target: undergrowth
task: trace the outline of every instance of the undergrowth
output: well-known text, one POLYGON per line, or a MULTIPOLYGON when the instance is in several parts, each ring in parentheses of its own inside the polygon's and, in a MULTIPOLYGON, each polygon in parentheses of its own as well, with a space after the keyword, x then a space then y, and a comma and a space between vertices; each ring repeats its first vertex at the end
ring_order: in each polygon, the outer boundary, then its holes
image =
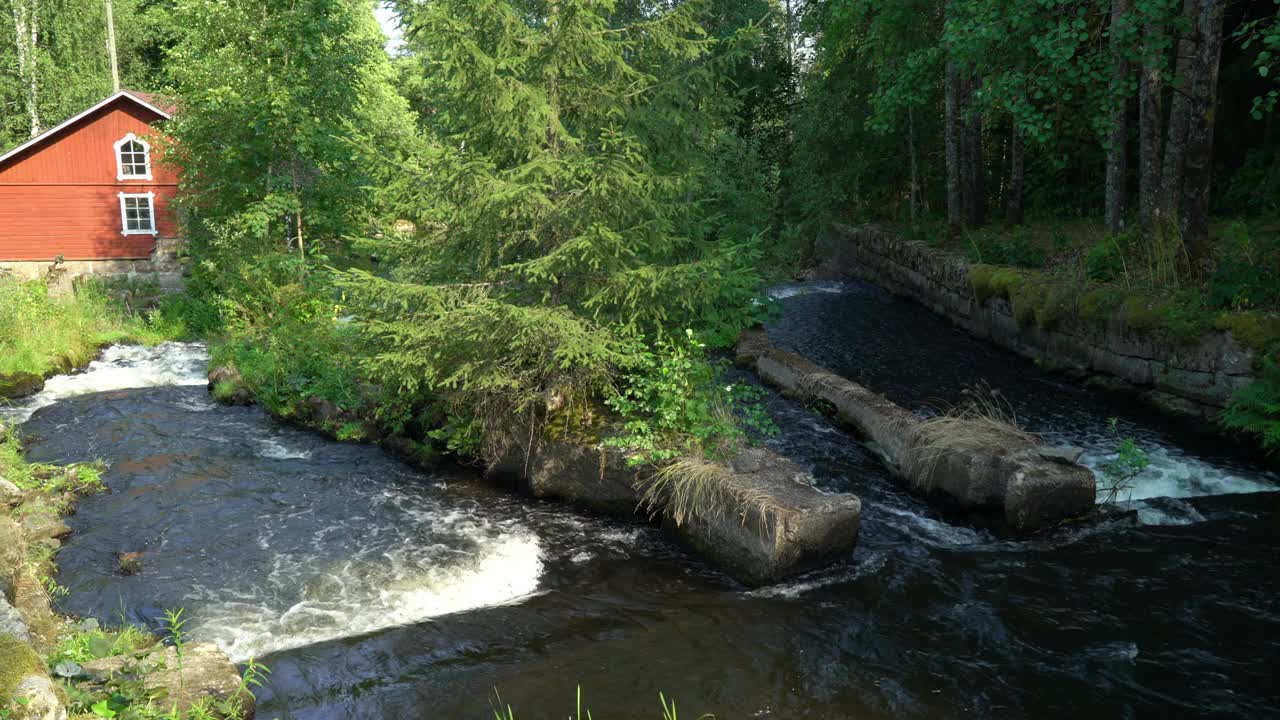
POLYGON ((0 276, 0 378, 22 374, 44 376, 84 365, 94 358, 103 345, 122 342, 153 344, 183 336, 186 330, 178 323, 176 314, 163 308, 147 312, 132 313, 111 297, 101 284, 90 282, 79 283, 73 292, 54 295, 42 281, 20 281, 14 278, 0 276))

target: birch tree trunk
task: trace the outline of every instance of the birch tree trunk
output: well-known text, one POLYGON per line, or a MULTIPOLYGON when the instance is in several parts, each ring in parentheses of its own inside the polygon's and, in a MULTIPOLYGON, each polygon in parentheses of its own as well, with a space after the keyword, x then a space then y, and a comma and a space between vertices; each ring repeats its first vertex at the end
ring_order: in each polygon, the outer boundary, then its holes
POLYGON ((1225 0, 1199 0, 1198 41, 1195 55, 1183 179, 1181 225, 1184 245, 1193 261, 1206 257, 1208 252, 1208 216, 1210 203, 1213 139, 1225 0))
POLYGON ((1110 41, 1113 65, 1111 83, 1111 89, 1114 104, 1110 116, 1110 132, 1108 138, 1106 170, 1105 210, 1106 226, 1109 232, 1118 233, 1123 230, 1125 209, 1127 175, 1128 99, 1124 85, 1130 77, 1131 68, 1122 42, 1115 37, 1116 29, 1130 10, 1132 0, 1112 0, 1110 25, 1112 34, 1110 41))
POLYGON ((1191 26, 1179 39, 1176 46, 1175 85, 1171 102, 1162 171, 1160 211, 1164 217, 1175 218, 1181 201, 1186 143, 1191 110, 1192 74, 1196 63, 1198 22, 1198 0, 1183 0, 1183 15, 1191 20, 1191 26))
POLYGON ((38 98, 36 52, 39 34, 38 30, 39 0, 10 0, 15 30, 15 50, 17 58, 19 76, 25 92, 24 102, 29 120, 31 137, 37 137, 42 130, 38 107, 38 98))
POLYGON ((1154 20, 1148 20, 1143 30, 1143 65, 1140 71, 1139 160, 1139 211, 1143 227, 1149 226, 1158 214, 1159 202, 1159 185, 1161 178, 1161 134, 1162 94, 1160 36, 1164 26, 1154 20))

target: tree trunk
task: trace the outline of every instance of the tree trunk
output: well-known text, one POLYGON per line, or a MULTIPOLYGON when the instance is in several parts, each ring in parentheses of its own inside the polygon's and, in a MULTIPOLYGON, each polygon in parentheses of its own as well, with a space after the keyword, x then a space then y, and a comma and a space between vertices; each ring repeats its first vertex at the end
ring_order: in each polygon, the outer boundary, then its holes
POLYGON ((962 224, 961 193, 960 188, 961 182, 960 125, 958 101, 959 87, 958 71, 954 60, 949 60, 946 65, 945 86, 945 146, 947 217, 949 232, 953 237, 957 235, 962 224))
POLYGON ((1191 109, 1191 76, 1195 66, 1197 45, 1195 37, 1198 26, 1197 16, 1198 12, 1197 0, 1184 0, 1183 13, 1191 22, 1191 27, 1179 38, 1176 48, 1176 65, 1175 80, 1170 109, 1162 172, 1160 211, 1165 218, 1175 219, 1182 194, 1185 152, 1191 109))
POLYGON ((36 54, 38 39, 38 0, 10 0, 15 29, 15 49, 19 77, 24 89, 24 102, 28 117, 31 137, 37 137, 42 130, 38 107, 37 69, 36 54))
POLYGON ((977 109, 977 94, 981 84, 981 78, 971 74, 965 83, 965 107, 968 117, 965 121, 963 147, 965 155, 964 193, 966 200, 966 220, 971 227, 979 227, 985 223, 985 186, 984 157, 982 141, 982 121, 981 114, 977 109))
POLYGON ((1024 204, 1023 200, 1025 171, 1024 156, 1024 143, 1023 130, 1015 118, 1013 125, 1009 146, 1010 176, 1006 209, 1006 221, 1012 225, 1021 225, 1024 221, 1024 204))
POLYGON ((1222 45, 1222 31, 1225 0, 1199 0, 1198 41, 1195 55, 1184 170, 1182 197, 1182 232, 1184 244, 1191 258, 1197 260, 1208 255, 1208 220, 1212 166, 1212 155, 1219 68, 1222 45))
POLYGON ((908 107, 908 148, 910 168, 909 208, 910 214, 910 221, 914 227, 917 221, 919 199, 918 168, 915 139, 914 118, 913 108, 908 107))
POLYGON ((112 75, 113 93, 118 93, 121 89, 113 12, 112 0, 106 0, 105 6, 107 29, 107 45, 112 75))
POLYGON ((1143 66, 1140 73, 1139 161, 1139 211, 1143 227, 1149 226, 1158 214, 1159 198, 1159 185, 1161 177, 1161 122, 1162 100, 1160 34, 1163 30, 1163 24, 1149 18, 1144 28, 1143 51, 1143 66))
POLYGON ((1127 176, 1127 135, 1128 99, 1125 84, 1130 76, 1131 69, 1122 42, 1115 37, 1116 29, 1131 6, 1131 0, 1113 0, 1111 10, 1111 48, 1113 65, 1111 87, 1113 107, 1110 116, 1110 131, 1107 143, 1106 184, 1105 213, 1107 230, 1113 234, 1123 231, 1124 222, 1127 176))

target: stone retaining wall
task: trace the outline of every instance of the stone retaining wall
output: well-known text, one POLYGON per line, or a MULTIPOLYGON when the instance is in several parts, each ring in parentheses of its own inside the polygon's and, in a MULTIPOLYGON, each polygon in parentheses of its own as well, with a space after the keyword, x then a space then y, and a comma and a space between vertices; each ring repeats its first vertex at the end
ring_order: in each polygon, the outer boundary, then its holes
POLYGON ((1170 413, 1213 420, 1235 391, 1255 379, 1254 353, 1233 340, 1229 332, 1213 331, 1191 344, 1177 343, 1154 334, 1136 332, 1116 318, 1104 324, 1073 317, 1064 318, 1053 330, 1018 325, 1009 301, 995 297, 978 304, 968 280, 969 260, 934 248, 922 242, 906 240, 878 226, 831 225, 816 241, 815 253, 819 263, 814 275, 822 279, 859 279, 871 282, 894 294, 914 300, 974 335, 1056 368, 1112 376, 1128 384, 1148 402, 1170 413))

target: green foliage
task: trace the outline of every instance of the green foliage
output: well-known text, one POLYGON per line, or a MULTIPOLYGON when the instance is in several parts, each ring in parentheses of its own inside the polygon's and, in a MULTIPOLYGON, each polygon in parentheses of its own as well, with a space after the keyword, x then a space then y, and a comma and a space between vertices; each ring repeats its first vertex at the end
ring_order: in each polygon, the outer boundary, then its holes
MULTIPOLYGON (((102 464, 80 464, 65 467, 28 462, 23 455, 20 441, 16 433, 7 430, 0 424, 0 474, 23 490, 36 491, 41 495, 49 498, 58 499, 70 496, 90 495, 102 492, 106 489, 101 480, 102 464)), ((55 509, 64 511, 70 509, 56 504, 55 509)))
POLYGON ((118 628, 100 628, 94 623, 86 629, 77 629, 63 635, 54 649, 49 655, 47 661, 54 676, 61 677, 74 677, 78 675, 78 666, 96 659, 121 656, 135 656, 156 646, 157 638, 133 626, 125 625, 118 628))
POLYGON ((119 628, 100 628, 94 621, 87 621, 63 636, 47 661, 52 675, 60 681, 68 697, 71 712, 102 718, 127 718, 131 720, 230 720, 243 717, 246 701, 261 684, 268 670, 251 658, 245 665, 239 686, 227 698, 218 700, 206 695, 183 712, 169 699, 168 693, 185 686, 186 673, 183 667, 186 615, 180 611, 166 611, 166 623, 177 657, 177 668, 165 668, 159 639, 135 627, 126 625, 119 628), (120 669, 104 682, 88 680, 81 664, 95 660, 114 657, 123 658, 120 669), (180 688, 154 687, 151 676, 156 672, 175 670, 180 688))
POLYGON ((1150 461, 1144 449, 1131 437, 1121 437, 1118 428, 1118 418, 1110 418, 1109 423, 1110 431, 1119 441, 1116 457, 1103 466, 1103 487, 1104 495, 1102 503, 1113 503, 1126 491, 1131 491, 1134 485, 1133 481, 1149 467, 1150 461))
POLYGON ((181 205, 188 211, 187 232, 205 262, 225 254, 235 258, 290 249, 300 254, 332 244, 365 220, 373 199, 369 172, 349 144, 355 136, 391 146, 413 126, 406 104, 391 88, 393 71, 383 49, 383 37, 365 0, 304 0, 284 4, 245 0, 211 3, 200 0, 178 0, 172 8, 176 42, 165 58, 174 87, 184 107, 167 128, 174 141, 165 150, 167 159, 182 168, 181 205))
POLYGON ((636 352, 635 340, 689 327, 714 345, 726 345, 758 316, 759 263, 768 214, 760 212, 763 165, 755 147, 725 126, 741 107, 725 76, 741 59, 752 28, 728 39, 708 37, 705 3, 687 3, 661 12, 641 13, 605 0, 562 0, 533 15, 516 2, 444 0, 407 8, 406 20, 416 34, 421 60, 434 71, 433 114, 411 152, 384 162, 385 200, 397 216, 414 222, 416 233, 391 233, 373 246, 395 269, 383 275, 351 270, 340 285, 350 295, 372 356, 362 365, 367 374, 418 407, 442 401, 460 429, 498 430, 540 407, 548 392, 578 401, 605 398, 636 352))
POLYGON ((1242 166, 1232 174, 1221 204, 1225 211, 1274 218, 1280 215, 1280 150, 1273 145, 1252 149, 1246 154, 1242 166))
MULTIPOLYGON (((36 28, 35 63, 36 105, 42 129, 48 129, 81 112, 109 95, 112 88, 106 45, 105 4, 100 0, 11 0, 0 14, 0 88, 0 106, 6 109, 0 116, 0 153, 30 137, 25 70, 19 66, 15 42, 14 13, 25 7, 32 10, 36 28)), ((165 42, 164 18, 167 8, 147 0, 115 0, 113 5, 118 53, 123 86, 131 89, 154 90, 159 88, 158 48, 165 42)))
POLYGON ((974 262, 1033 268, 1044 267, 1047 255, 1044 249, 1032 243, 1029 236, 1024 228, 1016 228, 1009 231, 966 231, 962 239, 966 255, 974 262))
POLYGON ((1086 257, 1086 268, 1089 279, 1098 282, 1108 282, 1126 277, 1127 273, 1124 245, 1132 236, 1122 236, 1108 235, 1089 248, 1086 257))
POLYGON ((1209 303, 1214 307, 1236 310, 1267 306, 1272 307, 1280 305, 1280 234, 1273 232, 1259 236, 1250 232, 1250 228, 1243 222, 1233 222, 1223 233, 1217 248, 1219 255, 1216 268, 1209 280, 1209 303))
POLYGON ((1237 390, 1233 395, 1230 403, 1220 416, 1220 421, 1224 428, 1250 433, 1258 437, 1266 449, 1273 452, 1280 448, 1280 363, 1270 356, 1263 359, 1262 373, 1256 381, 1237 390))
POLYGON ((633 465, 661 462, 684 456, 722 459, 733 456, 742 444, 752 439, 777 433, 770 420, 758 402, 760 392, 754 386, 724 381, 723 367, 705 359, 705 346, 697 341, 691 330, 681 340, 659 339, 651 352, 638 343, 628 357, 622 387, 604 402, 622 419, 623 433, 607 440, 608 444, 633 452, 628 461, 633 465))
MULTIPOLYGON (((289 277, 296 261, 281 256, 279 265, 241 263, 229 284, 231 288, 220 302, 228 337, 212 347, 213 365, 235 367, 254 399, 279 416, 296 417, 303 411, 305 401, 313 397, 332 403, 341 410, 361 409, 366 399, 359 382, 359 356, 351 351, 361 342, 358 330, 343 318, 347 310, 324 274, 309 274, 300 281, 289 277)), ((214 388, 215 396, 227 397, 240 388, 226 382, 214 388)))
POLYGON ((151 326, 145 319, 128 315, 112 301, 98 284, 82 282, 74 292, 57 296, 51 295, 43 281, 22 282, 12 278, 0 277, 0 379, 9 374, 26 373, 41 376, 85 365, 96 356, 101 346, 112 342, 137 341, 152 343, 169 339, 165 328, 151 326))
POLYGON ((1231 332, 1233 337, 1244 346, 1260 353, 1271 353, 1280 348, 1280 317, 1259 311, 1247 311, 1220 314, 1213 322, 1214 327, 1220 330, 1231 332))

